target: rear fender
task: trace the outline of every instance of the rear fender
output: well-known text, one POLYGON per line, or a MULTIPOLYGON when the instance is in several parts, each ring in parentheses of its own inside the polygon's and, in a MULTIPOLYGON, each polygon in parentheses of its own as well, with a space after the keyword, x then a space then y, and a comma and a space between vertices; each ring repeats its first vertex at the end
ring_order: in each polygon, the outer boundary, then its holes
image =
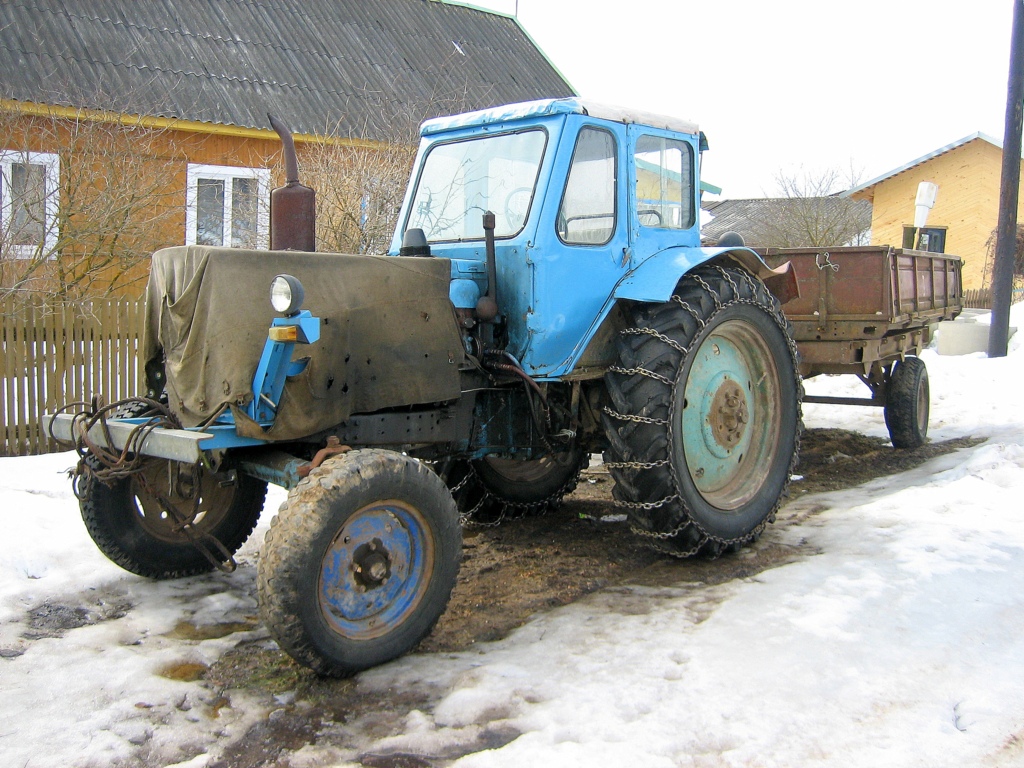
POLYGON ((669 300, 680 278, 695 267, 707 263, 738 266, 761 279, 782 305, 799 295, 795 276, 788 262, 777 269, 771 269, 755 251, 746 248, 708 247, 679 247, 664 250, 650 257, 629 273, 617 286, 613 298, 654 303, 660 303, 669 300))
POLYGON ((626 275, 616 286, 611 296, 587 333, 580 340, 568 358, 557 365, 531 371, 536 379, 556 379, 574 371, 578 374, 588 369, 606 367, 615 358, 614 337, 622 318, 614 311, 619 302, 624 300, 648 303, 662 303, 668 301, 681 277, 696 267, 706 263, 740 267, 761 278, 782 305, 799 295, 795 275, 788 263, 773 271, 755 251, 745 248, 705 247, 681 247, 665 249, 650 257, 626 275))

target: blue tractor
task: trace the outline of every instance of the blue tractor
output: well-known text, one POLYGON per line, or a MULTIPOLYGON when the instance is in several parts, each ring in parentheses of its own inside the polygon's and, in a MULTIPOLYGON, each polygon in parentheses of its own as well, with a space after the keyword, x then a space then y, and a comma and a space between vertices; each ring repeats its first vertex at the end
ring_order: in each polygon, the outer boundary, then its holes
POLYGON ((82 455, 75 483, 85 524, 100 549, 117 564, 144 577, 169 578, 226 566, 255 526, 269 481, 291 490, 267 534, 257 570, 262 618, 284 651, 322 675, 348 675, 409 651, 429 632, 448 602, 459 569, 462 524, 551 507, 572 489, 592 454, 600 453, 615 482, 614 496, 637 536, 670 556, 718 555, 751 541, 773 520, 796 460, 801 428, 801 394, 796 348, 781 308, 796 286, 787 268, 773 270, 742 244, 703 247, 699 237, 699 168, 705 137, 691 122, 560 98, 512 105, 427 121, 389 255, 375 256, 191 246, 166 249, 153 256, 144 357, 149 385, 148 397, 53 417, 51 434, 77 444, 82 455))

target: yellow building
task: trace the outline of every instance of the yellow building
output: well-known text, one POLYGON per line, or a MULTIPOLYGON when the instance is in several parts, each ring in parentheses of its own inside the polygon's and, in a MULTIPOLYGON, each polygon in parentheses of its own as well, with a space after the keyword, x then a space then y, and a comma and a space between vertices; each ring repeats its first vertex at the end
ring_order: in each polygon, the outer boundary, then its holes
MULTIPOLYGON (((997 226, 1002 155, 1002 142, 981 133, 975 133, 906 164, 847 192, 846 196, 872 202, 871 242, 954 254, 962 257, 964 287, 970 289, 988 288, 991 280, 991 267, 988 243, 997 226), (920 182, 931 182, 938 185, 938 195, 923 232, 914 231, 915 200, 920 182)), ((1024 210, 1023 206, 1018 209, 1018 218, 1024 210)))

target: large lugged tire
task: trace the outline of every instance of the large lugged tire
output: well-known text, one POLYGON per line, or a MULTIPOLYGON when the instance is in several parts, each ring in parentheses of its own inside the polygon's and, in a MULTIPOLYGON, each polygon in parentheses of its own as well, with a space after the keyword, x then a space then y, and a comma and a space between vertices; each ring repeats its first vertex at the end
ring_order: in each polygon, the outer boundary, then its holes
MULTIPOLYGON (((200 472, 197 490, 192 466, 153 458, 145 462, 142 471, 108 486, 89 475, 84 482, 84 493, 79 507, 88 532, 100 550, 117 565, 137 575, 158 579, 176 578, 211 571, 217 566, 196 547, 164 505, 162 499, 170 504, 180 521, 190 517, 194 508, 194 493, 200 496, 198 512, 191 527, 193 537, 207 540, 208 549, 219 558, 224 554, 209 542, 207 535, 217 539, 229 555, 236 552, 255 528, 265 499, 267 483, 235 471, 220 473, 200 472)), ((85 460, 95 469, 101 469, 98 461, 91 456, 85 460)))
POLYGON ((919 357, 908 357, 896 363, 886 386, 884 413, 885 421, 893 446, 899 449, 911 449, 919 447, 926 442, 930 411, 930 390, 926 365, 919 357))
POLYGON ((579 447, 531 460, 515 460, 488 456, 475 461, 459 461, 446 468, 445 479, 451 489, 461 514, 476 522, 493 523, 504 518, 548 511, 557 507, 565 496, 575 489, 583 468, 589 463, 589 455, 579 447))
POLYGON ((263 621, 278 644, 298 662, 325 676, 346 676, 387 661, 411 650, 428 634, 444 610, 456 581, 461 555, 461 532, 456 506, 443 481, 423 463, 395 452, 370 449, 355 451, 330 459, 313 471, 291 492, 266 537, 258 568, 259 603, 263 621))
POLYGON ((677 556, 714 555, 752 540, 773 520, 797 459, 801 427, 802 386, 799 379, 796 347, 779 304, 759 280, 738 269, 704 266, 683 277, 669 303, 637 306, 633 309, 632 324, 619 335, 620 363, 605 376, 612 405, 603 416, 610 447, 604 458, 616 484, 615 497, 628 513, 634 530, 657 548, 677 556))

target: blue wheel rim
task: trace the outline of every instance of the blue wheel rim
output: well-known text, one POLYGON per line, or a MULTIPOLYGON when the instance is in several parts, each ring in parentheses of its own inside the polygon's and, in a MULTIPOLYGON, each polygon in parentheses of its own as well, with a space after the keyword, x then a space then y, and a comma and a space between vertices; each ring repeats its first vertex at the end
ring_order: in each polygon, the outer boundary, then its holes
POLYGON ((366 640, 383 636, 403 624, 419 605, 430 581, 434 559, 434 543, 425 519, 417 509, 398 501, 390 500, 367 505, 351 515, 333 540, 322 558, 318 589, 318 600, 322 616, 333 631, 349 639, 366 640))

